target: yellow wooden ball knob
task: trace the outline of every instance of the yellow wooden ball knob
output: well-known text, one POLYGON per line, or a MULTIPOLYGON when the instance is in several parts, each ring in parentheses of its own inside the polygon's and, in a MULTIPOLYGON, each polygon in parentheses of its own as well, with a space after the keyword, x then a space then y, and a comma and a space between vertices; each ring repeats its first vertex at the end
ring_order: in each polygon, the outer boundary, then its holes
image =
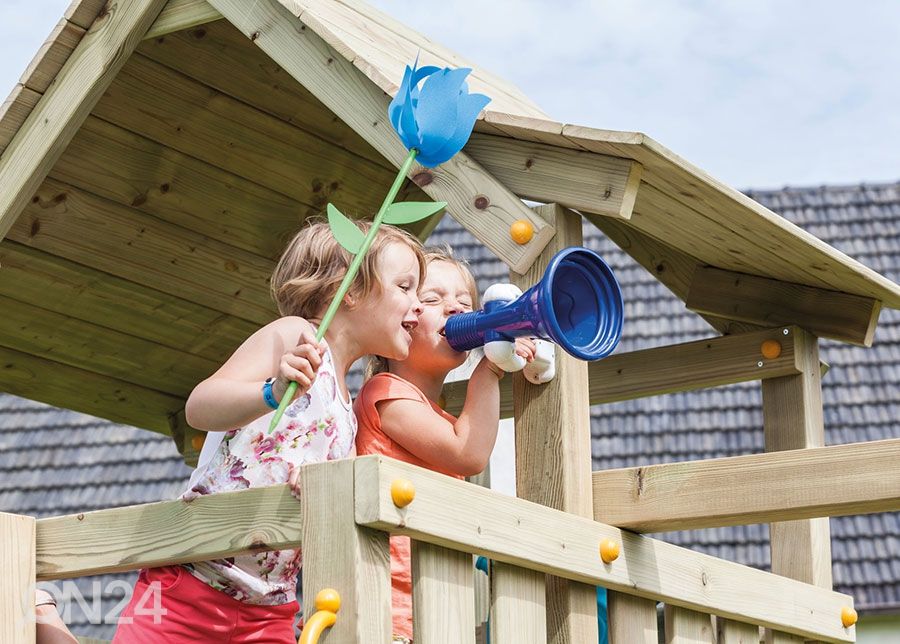
POLYGON ((602 540, 600 544, 600 555, 603 562, 609 564, 618 558, 620 553, 620 545, 614 540, 606 538, 602 540))
POLYGON ((841 609, 841 620, 844 627, 848 628, 856 624, 858 618, 857 611, 850 607, 846 606, 841 609))
POLYGON ((531 241, 534 233, 534 226, 530 221, 523 219, 514 221, 510 228, 510 233, 511 237, 515 243, 522 245, 526 244, 531 241))
POLYGON ((196 451, 200 451, 204 444, 205 439, 205 435, 198 434, 191 437, 191 444, 192 448, 196 451))
POLYGON ((395 479, 391 485, 391 496, 394 504, 399 508, 405 507, 413 501, 415 496, 415 489, 411 481, 404 479, 395 479))
POLYGON ((770 340, 765 340, 761 345, 761 352, 764 358, 771 360, 778 358, 781 354, 782 350, 781 344, 776 340, 770 340))
POLYGON ((325 610, 334 613, 338 612, 341 602, 339 594, 336 590, 329 588, 325 588, 318 592, 315 598, 315 606, 317 610, 325 610))

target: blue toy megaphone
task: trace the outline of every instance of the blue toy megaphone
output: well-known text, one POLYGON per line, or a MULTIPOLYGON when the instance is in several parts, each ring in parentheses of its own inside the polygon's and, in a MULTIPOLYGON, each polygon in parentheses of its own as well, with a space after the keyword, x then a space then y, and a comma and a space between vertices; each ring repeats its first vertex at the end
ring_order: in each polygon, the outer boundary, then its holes
POLYGON ((552 259, 542 279, 515 300, 487 302, 481 311, 454 315, 448 318, 444 333, 449 344, 458 351, 466 351, 495 340, 509 340, 518 336, 537 337, 552 341, 577 358, 590 361, 605 357, 613 351, 622 335, 623 306, 620 288, 611 270, 596 252, 580 247, 571 247, 558 252, 552 259))

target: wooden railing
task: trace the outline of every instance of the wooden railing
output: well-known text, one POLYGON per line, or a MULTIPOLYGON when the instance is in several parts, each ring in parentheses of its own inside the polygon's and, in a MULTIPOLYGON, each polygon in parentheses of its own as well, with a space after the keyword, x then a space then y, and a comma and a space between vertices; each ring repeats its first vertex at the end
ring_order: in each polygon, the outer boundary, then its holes
MULTIPOLYGON (((343 608, 326 642, 390 642, 390 603, 388 533, 406 534, 413 539, 414 622, 417 644, 475 642, 474 553, 492 560, 491 643, 544 641, 545 635, 544 573, 613 590, 629 596, 665 602, 668 634, 706 633, 714 643, 712 614, 718 617, 719 643, 745 641, 762 626, 778 632, 826 642, 854 642, 855 629, 842 626, 841 611, 853 607, 849 596, 743 566, 495 492, 383 457, 371 456, 303 467, 299 505, 285 485, 202 497, 189 502, 179 500, 45 519, 0 515, 3 557, 24 573, 0 577, 0 598, 18 597, 27 579, 49 580, 229 556, 244 552, 304 546, 304 596, 312 597, 324 586, 340 592, 343 608), (392 501, 391 484, 400 478, 409 481, 416 492, 413 501, 401 509, 392 501), (606 564, 598 551, 605 539, 619 545, 620 555, 606 564)), ((19 605, 9 601, 0 612, 22 621, 19 605)), ((30 641, 16 635, 6 641, 30 641)))

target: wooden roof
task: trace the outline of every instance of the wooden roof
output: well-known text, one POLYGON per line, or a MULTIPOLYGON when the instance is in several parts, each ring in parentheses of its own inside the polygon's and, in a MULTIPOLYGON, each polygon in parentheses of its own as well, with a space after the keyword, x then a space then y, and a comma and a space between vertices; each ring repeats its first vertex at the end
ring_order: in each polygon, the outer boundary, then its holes
MULTIPOLYGON (((357 0, 169 0, 122 0, 107 13, 101 0, 75 0, 0 111, 0 368, 0 390, 166 433, 184 433, 183 402, 193 385, 214 370, 252 330, 275 317, 266 282, 282 244, 307 216, 320 214, 329 200, 351 215, 368 216, 377 208, 405 152, 386 122, 384 110, 405 65, 419 53, 421 63, 474 67, 470 86, 493 97, 465 151, 436 170, 415 167, 400 199, 433 198, 449 202, 448 212, 517 272, 524 272, 553 234, 552 227, 522 203, 520 198, 559 203, 581 212, 679 296, 722 330, 780 321, 772 311, 700 292, 714 277, 709 266, 741 279, 752 300, 771 291, 750 277, 774 279, 782 301, 802 300, 800 320, 850 341, 869 343, 880 305, 900 309, 900 287, 709 176, 644 135, 555 123, 519 90, 357 0), (538 231, 532 243, 519 247, 508 238, 508 225, 519 217, 531 220, 538 231), (849 312, 849 319, 833 320, 835 308, 849 312)), ((435 220, 415 231, 424 237, 435 220)))

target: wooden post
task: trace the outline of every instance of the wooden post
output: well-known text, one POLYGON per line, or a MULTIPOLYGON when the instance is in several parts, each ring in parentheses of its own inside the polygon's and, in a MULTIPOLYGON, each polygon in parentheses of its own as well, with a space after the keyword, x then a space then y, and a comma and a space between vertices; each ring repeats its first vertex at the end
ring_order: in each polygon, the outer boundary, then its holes
POLYGON ((545 590, 545 575, 537 572, 500 563, 494 561, 491 582, 491 594, 492 602, 490 628, 490 640, 492 644, 517 644, 525 642, 539 642, 547 636, 545 590))
MULTIPOLYGON (((762 384, 762 393, 765 447, 766 451, 773 451, 820 447, 825 445, 818 338, 803 329, 792 327, 790 332, 795 334, 794 343, 796 357, 802 374, 765 380, 762 384)), ((832 589, 831 551, 829 518, 824 518, 770 523, 771 568, 774 573, 828 589, 832 589)), ((768 640, 774 636, 767 633, 768 640)))
POLYGON ((418 644, 441 644, 445 642, 464 644, 475 644, 474 568, 471 554, 413 540, 412 547, 413 623, 414 641, 418 644))
POLYGON ((716 644, 716 635, 710 615, 705 614, 671 605, 665 605, 665 644, 716 644))
POLYGON ((0 641, 28 644, 34 644, 36 635, 34 607, 35 585, 35 519, 31 517, 4 513, 0 513, 0 568, 3 572, 0 576, 0 641))
MULTIPOLYGON (((557 370, 555 379, 544 385, 532 385, 519 373, 513 375, 517 494, 521 498, 584 517, 593 517, 591 474, 590 423, 587 364, 557 350, 557 370)), ((548 576, 547 581, 547 641, 555 644, 593 642, 598 640, 596 593, 595 587, 548 576)), ((577 213, 553 204, 537 208, 537 213, 556 229, 556 235, 544 249, 536 262, 525 275, 511 274, 511 280, 524 290, 540 280, 551 258, 558 250, 582 244, 582 220, 577 213)))
POLYGON ((609 591, 608 596, 608 613, 609 627, 608 632, 610 644, 658 644, 658 629, 656 601, 621 593, 609 591))
POLYGON ((355 521, 354 472, 352 459, 303 466, 301 476, 303 579, 304 616, 307 620, 316 611, 312 600, 322 588, 333 588, 340 594, 341 604, 336 623, 327 634, 328 644, 367 642, 375 644, 388 644, 391 640, 390 565, 387 533, 358 526, 355 521))
POLYGON ((754 625, 721 618, 716 619, 718 644, 759 644, 761 640, 759 627, 754 625))

